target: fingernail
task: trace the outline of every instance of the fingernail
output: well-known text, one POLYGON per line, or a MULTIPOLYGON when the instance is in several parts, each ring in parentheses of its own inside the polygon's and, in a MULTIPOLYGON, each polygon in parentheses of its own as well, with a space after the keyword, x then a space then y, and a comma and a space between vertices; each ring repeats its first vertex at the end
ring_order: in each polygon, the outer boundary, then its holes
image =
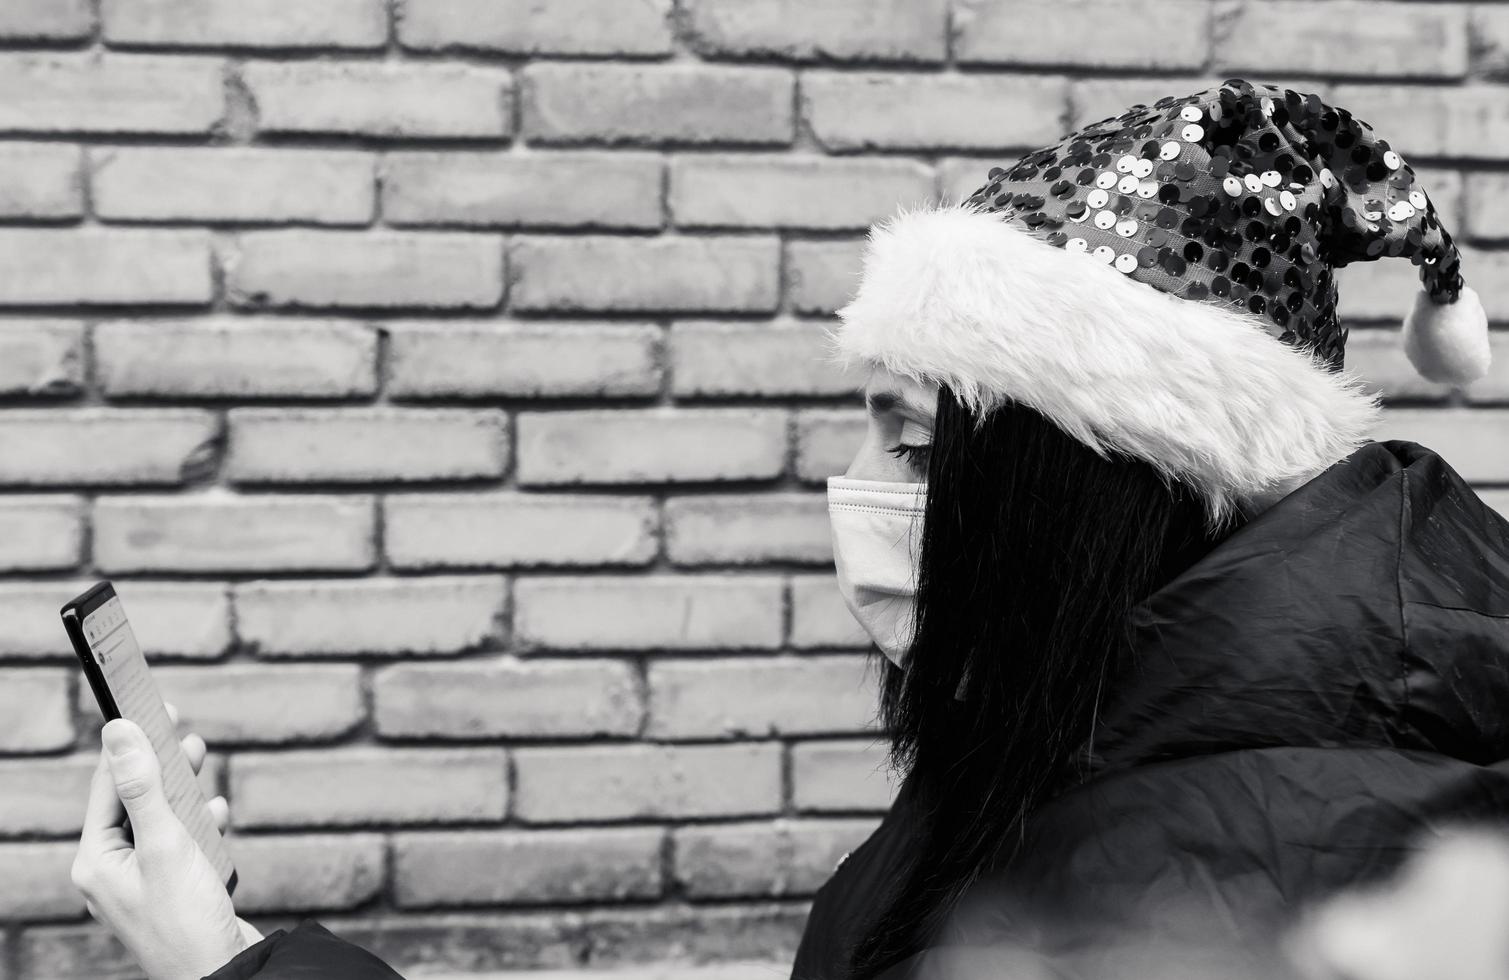
POLYGON ((107 753, 113 757, 118 757, 135 748, 135 741, 129 725, 120 719, 115 719, 106 723, 102 730, 102 740, 107 753))

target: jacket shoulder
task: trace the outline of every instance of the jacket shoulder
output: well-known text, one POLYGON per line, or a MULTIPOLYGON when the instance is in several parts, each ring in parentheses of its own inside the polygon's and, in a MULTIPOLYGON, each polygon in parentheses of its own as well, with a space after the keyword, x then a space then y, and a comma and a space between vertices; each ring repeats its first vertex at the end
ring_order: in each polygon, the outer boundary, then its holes
POLYGON ((1401 505, 1397 585, 1404 644, 1405 726, 1436 751, 1484 765, 1509 758, 1509 713, 1502 709, 1509 700, 1509 520, 1491 508, 1443 458, 1429 453, 1412 462, 1404 471, 1401 505))
POLYGON ((1423 603, 1473 610, 1489 616, 1509 616, 1509 519, 1489 506, 1445 459, 1428 451, 1411 461, 1402 471, 1399 554, 1400 600, 1407 603, 1423 603))

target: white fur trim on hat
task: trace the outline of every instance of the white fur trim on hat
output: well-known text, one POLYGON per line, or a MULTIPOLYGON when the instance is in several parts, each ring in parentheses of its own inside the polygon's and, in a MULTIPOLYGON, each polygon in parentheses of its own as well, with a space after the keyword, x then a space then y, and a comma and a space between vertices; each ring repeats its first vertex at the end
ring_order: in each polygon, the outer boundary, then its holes
POLYGON ((1033 408, 1103 457, 1115 451, 1144 461, 1200 491, 1213 526, 1230 517, 1236 507, 1291 490, 1364 444, 1381 414, 1377 395, 1363 391, 1361 379, 1331 371, 1311 355, 1272 338, 1256 318, 1201 301, 1176 298, 1090 257, 1049 245, 993 214, 964 205, 900 212, 871 229, 858 295, 838 313, 841 323, 830 336, 836 357, 849 367, 861 362, 948 387, 969 409, 982 414, 1010 400, 1033 408))

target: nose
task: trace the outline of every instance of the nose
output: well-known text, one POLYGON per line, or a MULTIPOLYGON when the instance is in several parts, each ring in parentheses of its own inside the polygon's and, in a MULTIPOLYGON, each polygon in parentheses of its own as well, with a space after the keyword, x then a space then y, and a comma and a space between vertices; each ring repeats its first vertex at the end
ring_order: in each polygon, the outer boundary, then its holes
POLYGON ((905 463, 885 450, 877 434, 872 431, 867 436, 842 475, 849 479, 889 482, 910 482, 917 479, 908 469, 905 463))

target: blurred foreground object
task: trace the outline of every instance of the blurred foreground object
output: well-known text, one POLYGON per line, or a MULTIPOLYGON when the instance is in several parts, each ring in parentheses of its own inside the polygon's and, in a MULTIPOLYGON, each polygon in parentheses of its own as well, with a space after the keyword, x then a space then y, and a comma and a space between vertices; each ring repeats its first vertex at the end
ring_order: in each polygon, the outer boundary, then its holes
MULTIPOLYGON (((1456 828, 1421 846, 1385 881, 1340 892, 1296 913, 1296 923, 1271 943, 1233 941, 1221 926, 1222 911, 1214 906, 1163 907, 1157 913, 1158 924, 1125 922, 1102 929, 1083 924, 1041 922, 1033 942, 991 941, 982 938, 991 927, 988 915, 966 927, 976 938, 927 950, 886 972, 882 980, 1123 980, 1509 980, 1509 834, 1485 828, 1456 828)), ((1005 926, 1015 913, 1000 918, 994 925, 1005 926)))
POLYGON ((1484 829, 1455 830, 1413 857, 1394 879, 1377 887, 1346 892, 1321 905, 1296 930, 1291 939, 1292 955, 1306 980, 1421 980, 1438 977, 1453 980, 1506 980, 1509 976, 1509 835, 1484 829))

